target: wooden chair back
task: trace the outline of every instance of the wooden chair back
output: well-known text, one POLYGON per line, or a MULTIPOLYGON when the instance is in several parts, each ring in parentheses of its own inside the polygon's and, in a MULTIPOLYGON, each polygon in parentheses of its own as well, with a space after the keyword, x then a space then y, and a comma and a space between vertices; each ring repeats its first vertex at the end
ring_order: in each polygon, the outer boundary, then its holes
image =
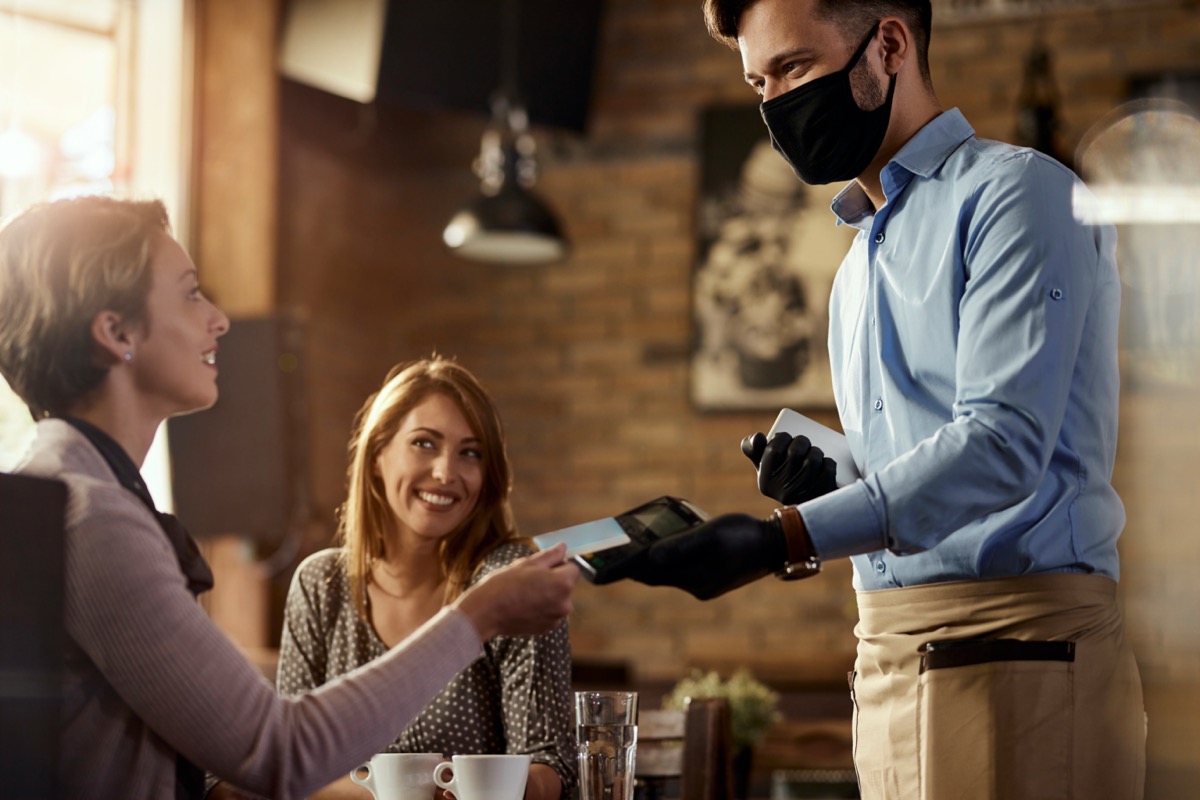
POLYGON ((720 698, 692 698, 683 711, 651 710, 639 711, 635 779, 642 789, 645 800, 660 800, 669 786, 678 782, 680 800, 730 800, 732 796, 732 745, 730 712, 727 700, 720 698))

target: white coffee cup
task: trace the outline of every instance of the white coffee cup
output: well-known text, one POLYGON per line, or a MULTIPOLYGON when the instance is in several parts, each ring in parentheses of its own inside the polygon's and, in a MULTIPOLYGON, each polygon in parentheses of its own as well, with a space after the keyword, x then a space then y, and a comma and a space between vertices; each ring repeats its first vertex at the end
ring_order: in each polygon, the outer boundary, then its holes
POLYGON ((433 800, 434 793, 433 770, 443 759, 440 753, 379 753, 350 773, 352 780, 368 789, 376 800, 433 800), (365 777, 360 777, 360 771, 366 771, 365 777))
POLYGON ((434 782, 441 788, 452 794, 457 800, 522 800, 531 761, 530 755, 454 755, 451 762, 439 764, 433 771, 434 782), (447 781, 442 778, 448 771, 452 778, 447 781))

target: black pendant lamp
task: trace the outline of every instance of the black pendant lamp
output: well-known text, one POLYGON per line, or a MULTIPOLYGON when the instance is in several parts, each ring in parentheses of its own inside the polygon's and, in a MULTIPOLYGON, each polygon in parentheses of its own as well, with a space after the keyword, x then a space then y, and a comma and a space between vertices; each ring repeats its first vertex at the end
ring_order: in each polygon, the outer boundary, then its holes
POLYGON ((474 170, 481 180, 481 194, 451 218, 443 232, 443 241, 456 255, 475 261, 514 264, 544 264, 563 260, 569 249, 557 217, 533 190, 537 175, 536 143, 528 128, 528 116, 517 95, 516 61, 517 39, 517 0, 506 0, 502 48, 504 85, 492 101, 492 123, 482 136, 480 155, 474 164, 474 170))
POLYGON ((502 96, 495 101, 493 125, 483 135, 480 155, 474 166, 481 180, 481 195, 453 216, 443 232, 445 244, 459 256, 476 261, 518 264, 543 264, 558 261, 565 257, 568 247, 555 214, 532 190, 536 177, 535 142, 528 130, 526 112, 502 96))

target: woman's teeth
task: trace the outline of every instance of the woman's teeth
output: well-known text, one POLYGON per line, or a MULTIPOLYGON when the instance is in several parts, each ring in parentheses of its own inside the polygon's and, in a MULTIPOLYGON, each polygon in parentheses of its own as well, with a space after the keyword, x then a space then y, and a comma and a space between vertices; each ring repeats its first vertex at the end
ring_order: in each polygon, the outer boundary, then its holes
POLYGON ((454 499, 450 497, 423 492, 418 492, 418 497, 424 501, 434 505, 447 506, 453 503, 454 499))

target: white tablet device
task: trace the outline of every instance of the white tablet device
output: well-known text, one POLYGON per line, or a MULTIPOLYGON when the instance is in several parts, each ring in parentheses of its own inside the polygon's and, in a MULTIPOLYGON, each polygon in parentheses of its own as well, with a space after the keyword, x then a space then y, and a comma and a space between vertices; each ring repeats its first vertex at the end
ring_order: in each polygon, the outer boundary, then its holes
POLYGON ((780 412, 767 435, 768 441, 776 432, 783 431, 793 436, 804 435, 828 457, 837 462, 836 484, 840 487, 853 482, 861 477, 856 464, 852 456, 845 436, 793 410, 784 408, 780 412))

